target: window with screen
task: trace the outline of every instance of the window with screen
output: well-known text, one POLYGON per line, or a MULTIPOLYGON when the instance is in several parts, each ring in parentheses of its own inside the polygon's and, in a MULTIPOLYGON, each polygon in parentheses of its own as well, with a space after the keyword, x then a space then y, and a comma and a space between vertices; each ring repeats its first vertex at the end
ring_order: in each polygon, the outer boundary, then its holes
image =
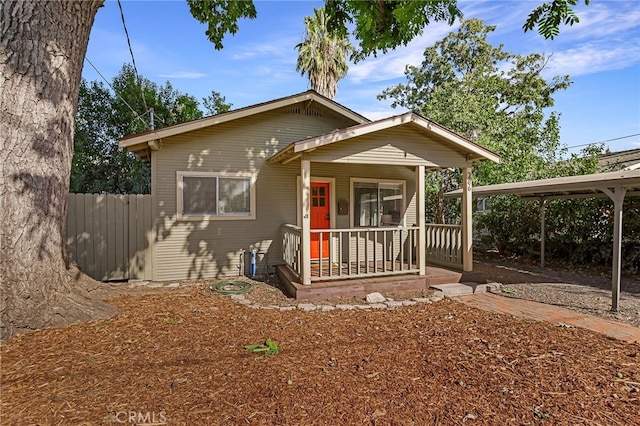
POLYGON ((178 172, 178 215, 182 218, 225 218, 230 219, 255 218, 253 186, 253 177, 249 175, 239 175, 229 176, 211 173, 178 172))

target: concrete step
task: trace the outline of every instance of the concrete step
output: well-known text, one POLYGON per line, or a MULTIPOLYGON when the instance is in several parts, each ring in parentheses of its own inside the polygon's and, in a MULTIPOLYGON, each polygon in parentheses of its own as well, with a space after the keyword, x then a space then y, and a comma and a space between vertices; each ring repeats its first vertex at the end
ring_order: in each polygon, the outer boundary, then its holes
POLYGON ((483 293, 487 293, 488 284, 480 284, 473 282, 462 282, 460 283, 450 283, 431 285, 430 288, 441 291, 445 297, 453 297, 474 294, 483 293))

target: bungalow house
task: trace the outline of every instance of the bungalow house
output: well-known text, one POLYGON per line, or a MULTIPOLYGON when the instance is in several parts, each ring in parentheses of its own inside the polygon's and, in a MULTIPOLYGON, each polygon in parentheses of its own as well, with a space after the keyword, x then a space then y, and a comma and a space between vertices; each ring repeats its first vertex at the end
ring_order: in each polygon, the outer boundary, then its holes
POLYGON ((427 258, 455 265, 464 270, 471 271, 471 166, 478 161, 499 161, 498 155, 413 112, 373 121, 313 91, 302 93, 185 123, 126 137, 119 142, 121 146, 150 162, 155 240, 153 244, 153 279, 161 280, 235 276, 249 263, 249 254, 258 252, 269 268, 276 269, 301 285, 354 278, 411 274, 422 276, 426 274, 427 258), (461 226, 424 224, 424 173, 442 168, 461 168, 464 172, 463 222, 461 226))

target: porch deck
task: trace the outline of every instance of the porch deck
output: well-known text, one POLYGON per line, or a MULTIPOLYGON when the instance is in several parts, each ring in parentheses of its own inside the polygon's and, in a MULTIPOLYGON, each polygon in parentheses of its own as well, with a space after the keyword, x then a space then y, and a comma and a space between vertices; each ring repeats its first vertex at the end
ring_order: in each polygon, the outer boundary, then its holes
MULTIPOLYGON (((402 274, 383 276, 364 277, 339 280, 314 281, 309 285, 303 285, 296 274, 286 265, 278 265, 275 270, 288 296, 300 300, 318 300, 336 297, 363 297, 367 294, 374 292, 393 292, 426 290, 433 285, 459 282, 464 281, 476 281, 480 278, 475 273, 465 273, 432 266, 426 266, 426 276, 420 276, 416 274, 402 274)), ((318 276, 318 268, 312 268, 315 272, 318 276)), ((349 265, 342 265, 346 269, 349 265)))

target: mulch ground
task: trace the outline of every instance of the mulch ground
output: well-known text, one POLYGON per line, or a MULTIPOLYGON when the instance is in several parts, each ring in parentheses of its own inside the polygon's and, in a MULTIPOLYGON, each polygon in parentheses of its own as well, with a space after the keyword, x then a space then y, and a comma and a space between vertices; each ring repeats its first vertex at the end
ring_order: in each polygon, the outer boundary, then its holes
POLYGON ((240 424, 325 425, 391 424, 492 425, 504 424, 533 425, 637 425, 640 411, 640 345, 620 342, 583 329, 564 327, 481 311, 450 300, 386 310, 313 312, 252 309, 199 286, 151 294, 123 295, 110 301, 120 309, 114 318, 20 335, 0 347, 2 364, 1 379, 2 388, 0 425, 166 424, 173 425, 236 425, 240 424), (251 353, 243 346, 263 342, 269 338, 282 347, 280 353, 268 356, 251 353))

